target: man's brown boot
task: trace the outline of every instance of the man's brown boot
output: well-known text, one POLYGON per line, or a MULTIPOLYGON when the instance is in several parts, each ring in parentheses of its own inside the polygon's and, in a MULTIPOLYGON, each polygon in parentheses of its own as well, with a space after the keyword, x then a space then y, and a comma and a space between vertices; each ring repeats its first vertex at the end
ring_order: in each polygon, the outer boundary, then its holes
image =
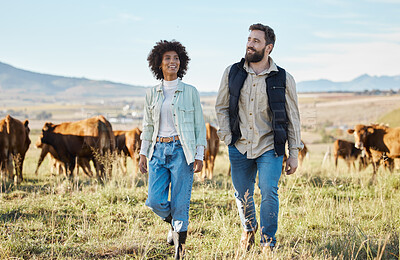
POLYGON ((254 245, 255 241, 255 235, 258 229, 258 224, 255 229, 252 231, 243 231, 241 238, 240 244, 241 242, 241 248, 244 250, 248 251, 254 245))

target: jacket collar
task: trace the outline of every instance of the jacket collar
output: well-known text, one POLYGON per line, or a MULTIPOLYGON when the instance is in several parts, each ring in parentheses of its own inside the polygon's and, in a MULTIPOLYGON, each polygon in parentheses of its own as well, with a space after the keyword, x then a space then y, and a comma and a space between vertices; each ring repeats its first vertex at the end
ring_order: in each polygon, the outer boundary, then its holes
MULTIPOLYGON (((267 57, 269 58, 269 62, 270 64, 269 68, 265 70, 259 74, 258 75, 267 75, 274 71, 276 71, 277 73, 278 69, 277 66, 271 57, 267 57)), ((245 62, 243 66, 243 67, 246 71, 246 72, 250 73, 254 73, 253 69, 250 67, 248 62, 245 62)))
MULTIPOLYGON (((177 91, 182 92, 184 87, 184 83, 178 78, 178 83, 176 92, 177 91)), ((161 83, 156 86, 157 93, 158 92, 162 92, 163 90, 163 81, 162 79, 161 83)))

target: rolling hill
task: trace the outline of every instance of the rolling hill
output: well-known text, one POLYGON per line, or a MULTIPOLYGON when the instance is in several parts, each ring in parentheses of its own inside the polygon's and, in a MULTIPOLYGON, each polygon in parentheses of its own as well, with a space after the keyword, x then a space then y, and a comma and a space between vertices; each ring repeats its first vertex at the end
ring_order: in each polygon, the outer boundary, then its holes
POLYGON ((359 92, 377 90, 383 91, 392 90, 396 90, 396 91, 400 89, 400 76, 372 76, 365 74, 358 77, 351 81, 343 82, 336 82, 328 80, 320 79, 322 80, 307 81, 299 82, 297 85, 297 91, 300 92, 359 92))
MULTIPOLYGON (((38 73, 20 69, 4 63, 0 63, 0 93, 5 94, 52 96, 61 99, 100 97, 107 98, 112 98, 124 96, 145 96, 146 87, 105 81, 92 80, 84 78, 79 78, 59 76, 38 73)), ((298 82, 297 87, 297 92, 359 92, 377 90, 400 90, 400 76, 371 76, 364 74, 351 81, 345 82, 336 82, 324 79, 309 81, 298 82)), ((215 93, 200 93, 203 95, 217 94, 215 93)))
POLYGON ((58 76, 38 73, 16 68, 7 64, 0 62, 0 93, 5 94, 44 96, 53 96, 58 98, 65 99, 84 97, 110 97, 133 96, 144 96, 145 94, 146 88, 142 86, 136 86, 108 81, 100 81, 83 78, 79 78, 58 76))

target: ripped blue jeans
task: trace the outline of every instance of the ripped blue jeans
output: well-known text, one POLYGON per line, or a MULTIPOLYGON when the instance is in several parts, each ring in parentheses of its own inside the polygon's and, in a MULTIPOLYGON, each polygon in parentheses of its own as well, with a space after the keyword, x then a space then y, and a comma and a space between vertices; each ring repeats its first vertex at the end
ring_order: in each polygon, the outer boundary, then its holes
POLYGON ((180 232, 187 231, 189 220, 189 211, 192 187, 193 183, 193 163, 187 164, 183 149, 180 140, 167 143, 156 142, 154 152, 149 163, 148 197, 145 204, 155 213, 159 216, 164 219, 171 214, 172 216, 172 224, 176 232, 180 232), (171 191, 171 196, 168 201, 169 191, 171 191))
POLYGON ((241 154, 232 144, 229 148, 229 157, 231 164, 231 176, 235 191, 236 200, 242 225, 245 231, 252 231, 256 229, 257 223, 254 200, 253 197, 256 180, 257 170, 259 178, 259 186, 261 193, 260 218, 260 225, 258 228, 261 234, 261 245, 267 245, 274 246, 276 242, 275 233, 276 235, 278 224, 279 203, 278 192, 278 184, 281 174, 282 168, 283 156, 276 156, 274 150, 270 150, 255 159, 248 159, 246 154, 241 154))

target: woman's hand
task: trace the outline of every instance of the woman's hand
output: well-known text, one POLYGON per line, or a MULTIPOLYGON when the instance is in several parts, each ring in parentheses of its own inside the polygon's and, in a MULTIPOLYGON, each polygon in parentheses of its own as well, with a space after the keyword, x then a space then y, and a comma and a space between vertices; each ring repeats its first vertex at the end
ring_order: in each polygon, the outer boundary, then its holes
POLYGON ((195 173, 200 172, 201 172, 201 171, 203 167, 203 161, 201 160, 195 160, 193 167, 195 173))
POLYGON ((139 162, 139 167, 140 171, 142 174, 147 173, 147 159, 145 155, 141 154, 138 156, 140 157, 139 162))

